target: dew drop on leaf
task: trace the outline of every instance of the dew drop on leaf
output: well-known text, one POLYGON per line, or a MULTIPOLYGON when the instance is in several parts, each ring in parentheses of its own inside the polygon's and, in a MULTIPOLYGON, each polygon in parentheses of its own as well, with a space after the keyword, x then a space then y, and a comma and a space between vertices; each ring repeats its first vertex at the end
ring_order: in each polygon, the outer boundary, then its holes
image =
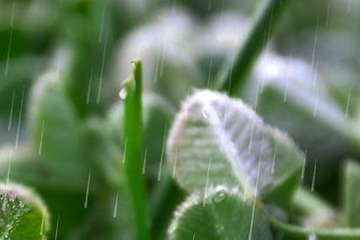
POLYGON ((225 199, 226 201, 227 195, 227 194, 225 190, 223 189, 220 190, 216 193, 212 199, 213 202, 215 203, 219 203, 224 201, 225 199))

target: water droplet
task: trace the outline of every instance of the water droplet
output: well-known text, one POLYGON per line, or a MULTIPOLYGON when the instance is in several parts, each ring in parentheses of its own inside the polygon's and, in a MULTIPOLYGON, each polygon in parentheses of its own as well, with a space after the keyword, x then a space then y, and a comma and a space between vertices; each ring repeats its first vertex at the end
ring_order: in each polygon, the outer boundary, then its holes
POLYGON ((205 119, 209 122, 213 124, 218 124, 220 123, 220 119, 218 114, 215 109, 211 108, 213 107, 209 105, 205 105, 201 110, 202 117, 205 119))
POLYGON ((211 112, 210 112, 211 110, 209 106, 204 106, 201 111, 202 116, 206 119, 209 119, 210 117, 211 112))
POLYGON ((120 90, 119 95, 120 99, 125 100, 127 96, 127 91, 126 87, 124 87, 120 90))
POLYGON ((222 202, 227 198, 227 194, 225 190, 223 189, 220 190, 216 193, 212 199, 214 203, 218 203, 222 202))

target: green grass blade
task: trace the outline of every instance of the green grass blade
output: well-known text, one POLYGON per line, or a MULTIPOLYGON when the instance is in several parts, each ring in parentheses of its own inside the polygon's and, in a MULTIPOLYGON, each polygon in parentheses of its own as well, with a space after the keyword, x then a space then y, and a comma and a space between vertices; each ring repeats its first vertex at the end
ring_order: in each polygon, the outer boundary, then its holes
POLYGON ((259 10, 252 28, 246 38, 244 43, 239 50, 234 60, 231 57, 230 61, 226 64, 221 72, 215 87, 216 89, 220 89, 224 91, 228 91, 230 95, 234 95, 237 91, 240 88, 244 85, 247 75, 250 71, 256 59, 262 50, 267 44, 272 34, 274 29, 282 15, 287 5, 290 0, 266 0, 259 10))
POLYGON ((360 218, 359 214, 360 208, 360 194, 359 190, 360 178, 360 166, 357 162, 353 161, 346 162, 344 176, 345 176, 343 188, 343 199, 345 223, 348 227, 360 227, 360 218))
POLYGON ((124 126, 124 131, 125 147, 124 151, 125 159, 125 168, 130 195, 133 207, 139 240, 149 240, 149 235, 148 216, 147 212, 145 190, 145 179, 142 173, 142 163, 143 135, 142 112, 142 64, 140 60, 133 61, 134 68, 132 77, 125 81, 123 88, 120 93, 120 97, 124 99, 125 103, 124 126))

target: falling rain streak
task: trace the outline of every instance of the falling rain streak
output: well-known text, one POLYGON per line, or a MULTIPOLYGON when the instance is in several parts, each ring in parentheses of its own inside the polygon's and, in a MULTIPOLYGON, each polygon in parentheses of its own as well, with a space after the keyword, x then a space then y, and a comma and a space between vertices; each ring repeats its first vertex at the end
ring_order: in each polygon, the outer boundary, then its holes
POLYGON ((315 191, 314 190, 315 184, 316 173, 317 167, 317 160, 315 160, 315 163, 313 173, 311 187, 311 192, 315 191))
POLYGON ((147 156, 148 148, 147 145, 144 152, 143 163, 142 170, 142 174, 145 174, 146 168, 147 156))
POLYGON ((255 190, 255 195, 253 199, 252 212, 250 225, 248 237, 248 240, 251 240, 252 238, 253 227, 255 215, 256 205, 257 198, 258 192, 258 188, 259 180, 261 169, 261 162, 262 150, 262 146, 261 144, 260 155, 260 161, 259 161, 257 174, 255 190))
POLYGON ((272 176, 274 174, 275 166, 276 159, 277 153, 277 144, 275 144, 273 155, 272 163, 271 172, 272 176))
POLYGON ((207 173, 207 175, 205 185, 203 202, 203 206, 205 206, 206 202, 207 192, 209 181, 209 175, 211 166, 211 162, 212 160, 210 157, 209 159, 207 173))
POLYGON ((19 148, 18 147, 19 142, 19 138, 21 126, 22 116, 24 100, 25 88, 25 87, 24 85, 22 92, 21 102, 19 115, 18 122, 16 138, 15 143, 15 149, 19 148))
POLYGON ((10 179, 10 174, 12 162, 13 155, 12 157, 13 153, 13 152, 11 149, 11 155, 10 153, 8 168, 6 180, 6 184, 8 184, 10 179))
POLYGON ((104 7, 101 18, 101 20, 99 34, 98 42, 101 43, 103 38, 103 32, 105 17, 106 8, 104 7))
POLYGON ((331 1, 329 1, 327 6, 326 15, 325 25, 328 26, 330 21, 331 9, 331 1))
POLYGON ((11 103, 11 107, 9 117, 8 127, 8 131, 10 131, 12 126, 13 113, 14 107, 15 92, 15 88, 13 91, 11 103))
POLYGON ((116 218, 117 217, 117 213, 118 203, 119 192, 116 193, 116 194, 114 206, 113 214, 113 218, 116 218))
POLYGON ((128 148, 127 144, 128 146, 128 140, 126 137, 124 147, 123 158, 123 160, 122 161, 124 165, 126 161, 127 146, 128 148))
POLYGON ((39 145, 38 153, 40 156, 42 152, 43 140, 45 125, 45 120, 44 122, 43 120, 42 125, 40 140, 39 145))
POLYGON ((109 25, 107 25, 105 33, 105 37, 103 49, 103 53, 102 57, 101 68, 99 82, 98 87, 97 100, 97 104, 101 104, 100 103, 102 88, 103 77, 105 65, 106 53, 108 41, 109 29, 109 25))
POLYGON ((90 188, 91 176, 91 167, 89 170, 89 173, 87 181, 86 193, 85 195, 84 208, 86 209, 88 205, 89 192, 90 188))
POLYGON ((86 99, 86 104, 89 104, 90 103, 91 91, 92 84, 93 74, 93 66, 92 66, 90 71, 90 75, 89 80, 88 89, 86 99))
POLYGON ((214 54, 212 49, 210 60, 209 63, 208 78, 208 88, 211 89, 212 87, 212 80, 211 75, 212 77, 213 60, 214 54))
POLYGON ((16 8, 15 1, 13 1, 12 10, 11 20, 10 31, 9 41, 7 54, 5 70, 5 75, 8 75, 9 69, 10 57, 12 46, 13 32, 14 24, 15 14, 16 8))
POLYGON ((55 235, 54 240, 57 240, 58 236, 58 232, 59 226, 60 216, 58 215, 56 224, 55 235))
POLYGON ((306 154, 305 152, 304 156, 302 169, 301 176, 301 180, 303 181, 304 180, 306 165, 306 154))
MULTIPOLYGON (((315 66, 316 62, 315 62, 317 57, 316 53, 318 38, 319 22, 319 18, 318 16, 316 27, 314 38, 312 53, 311 63, 311 67, 314 68, 315 68, 315 66)), ((315 71, 316 73, 316 70, 315 71)))
POLYGON ((163 136, 163 140, 161 154, 159 167, 158 172, 157 180, 160 181, 161 179, 162 169, 164 158, 165 152, 166 138, 167 134, 166 127, 165 128, 164 134, 163 136))

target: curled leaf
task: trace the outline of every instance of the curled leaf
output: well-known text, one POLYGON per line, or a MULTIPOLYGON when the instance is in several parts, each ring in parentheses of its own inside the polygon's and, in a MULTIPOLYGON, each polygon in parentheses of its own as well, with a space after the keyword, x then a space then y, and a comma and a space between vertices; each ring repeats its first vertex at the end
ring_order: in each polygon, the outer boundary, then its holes
POLYGON ((214 185, 225 185, 238 187, 247 195, 259 195, 281 205, 287 205, 294 191, 298 185, 304 157, 288 136, 265 124, 259 116, 249 107, 240 100, 232 99, 226 95, 206 90, 196 92, 185 101, 172 126, 167 145, 167 155, 172 167, 173 175, 181 186, 190 192, 195 191, 203 191, 208 187, 214 185))

